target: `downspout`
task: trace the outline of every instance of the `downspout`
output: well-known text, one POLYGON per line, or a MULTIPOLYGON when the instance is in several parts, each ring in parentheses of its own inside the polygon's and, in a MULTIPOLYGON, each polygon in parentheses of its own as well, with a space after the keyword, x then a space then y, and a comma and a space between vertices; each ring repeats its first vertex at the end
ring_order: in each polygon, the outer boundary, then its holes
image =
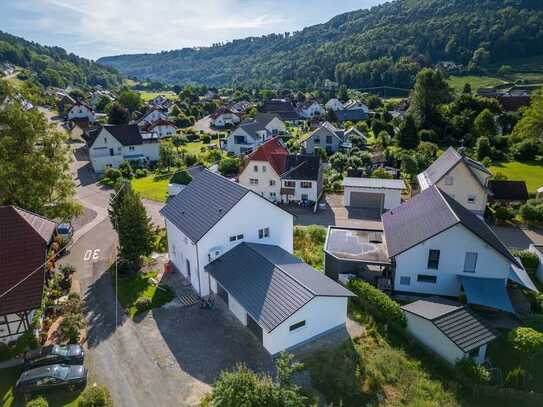
POLYGON ((202 297, 201 289, 200 276, 199 260, 198 245, 196 242, 196 249, 197 259, 196 257, 197 263, 197 270, 198 282, 198 286, 199 296, 202 297))

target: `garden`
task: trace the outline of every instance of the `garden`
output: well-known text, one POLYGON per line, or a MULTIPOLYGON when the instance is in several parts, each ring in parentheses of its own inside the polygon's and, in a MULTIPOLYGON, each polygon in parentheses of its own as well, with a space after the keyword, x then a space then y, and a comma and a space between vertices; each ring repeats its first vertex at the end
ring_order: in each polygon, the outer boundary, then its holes
POLYGON ((314 225, 308 226, 296 226, 294 229, 294 255, 299 258, 300 258, 306 263, 318 270, 323 271, 324 265, 324 246, 327 231, 325 227, 314 225))

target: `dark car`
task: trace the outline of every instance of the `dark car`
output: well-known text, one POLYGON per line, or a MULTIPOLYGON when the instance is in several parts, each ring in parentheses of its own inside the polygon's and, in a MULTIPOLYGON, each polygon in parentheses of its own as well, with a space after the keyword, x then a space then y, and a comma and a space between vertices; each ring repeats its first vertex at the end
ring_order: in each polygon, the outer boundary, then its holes
POLYGON ((19 394, 26 394, 36 392, 45 391, 58 388, 67 388, 74 390, 78 388, 82 388, 86 385, 87 377, 87 371, 83 365, 69 365, 55 364, 53 365, 43 366, 30 369, 23 372, 19 378, 15 386, 15 391, 19 394))
POLYGON ((79 365, 83 364, 84 358, 84 350, 80 345, 74 344, 76 345, 53 345, 26 352, 24 356, 24 362, 25 368, 29 368, 47 365, 56 364, 79 365))

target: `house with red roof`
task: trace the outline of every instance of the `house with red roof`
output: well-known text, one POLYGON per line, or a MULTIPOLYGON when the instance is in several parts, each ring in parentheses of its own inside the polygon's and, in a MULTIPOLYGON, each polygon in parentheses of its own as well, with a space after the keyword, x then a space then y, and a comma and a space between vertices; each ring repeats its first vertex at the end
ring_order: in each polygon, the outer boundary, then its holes
POLYGON ((12 206, 0 206, 0 342, 9 343, 14 341, 25 332, 31 329, 31 323, 36 311, 41 308, 42 298, 46 277, 46 263, 48 247, 52 241, 57 226, 55 222, 28 211, 12 206))
POLYGON ((319 155, 311 155, 289 154, 278 136, 261 145, 246 157, 244 168, 239 176, 239 183, 245 186, 260 195, 272 201, 285 203, 294 202, 317 202, 322 190, 322 167, 319 155))

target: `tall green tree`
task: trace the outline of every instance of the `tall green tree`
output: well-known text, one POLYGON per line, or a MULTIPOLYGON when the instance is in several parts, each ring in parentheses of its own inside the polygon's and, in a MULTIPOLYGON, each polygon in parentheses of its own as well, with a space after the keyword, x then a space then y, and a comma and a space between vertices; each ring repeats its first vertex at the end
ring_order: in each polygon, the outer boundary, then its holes
POLYGON ((452 93, 450 88, 440 71, 426 68, 419 72, 416 78, 415 85, 411 95, 412 99, 410 109, 419 127, 429 129, 433 127, 433 120, 439 116, 438 107, 451 101, 452 99, 452 93))
POLYGON ((11 102, 0 109, 0 205, 15 205, 51 218, 59 218, 68 220, 80 212, 80 206, 74 201, 75 187, 69 169, 71 157, 67 143, 68 137, 67 133, 57 131, 47 120, 42 113, 34 109, 26 111, 22 109, 19 103, 11 102))
POLYGON ((117 102, 126 108, 131 114, 136 111, 140 110, 143 105, 143 101, 139 92, 135 92, 126 88, 121 91, 118 98, 117 102))
POLYGON ((398 142, 400 147, 408 149, 413 149, 417 147, 420 142, 418 131, 415 120, 411 115, 407 115, 402 123, 401 123, 398 135, 398 142))
POLYGON ((543 141, 543 90, 538 90, 532 97, 530 106, 526 109, 522 118, 516 125, 513 131, 512 135, 513 141, 520 141, 528 139, 532 139, 540 141, 543 141))
POLYGON ((124 125, 129 123, 130 119, 130 114, 127 108, 123 107, 120 103, 114 102, 111 106, 108 115, 108 123, 115 125, 124 125))
POLYGON ((110 206, 110 219, 116 230, 119 238, 120 258, 124 260, 133 271, 139 268, 141 256, 149 255, 152 251, 155 236, 151 222, 151 220, 147 215, 146 210, 138 194, 131 189, 129 184, 125 184, 123 192, 117 195, 118 202, 110 206))
POLYGON ((485 109, 474 119, 474 129, 476 137, 486 137, 489 139, 493 139, 497 134, 498 130, 494 115, 489 109, 485 109))
POLYGON ((173 143, 169 140, 165 140, 160 143, 159 150, 159 163, 162 168, 169 168, 175 164, 176 156, 177 156, 176 149, 173 143))

